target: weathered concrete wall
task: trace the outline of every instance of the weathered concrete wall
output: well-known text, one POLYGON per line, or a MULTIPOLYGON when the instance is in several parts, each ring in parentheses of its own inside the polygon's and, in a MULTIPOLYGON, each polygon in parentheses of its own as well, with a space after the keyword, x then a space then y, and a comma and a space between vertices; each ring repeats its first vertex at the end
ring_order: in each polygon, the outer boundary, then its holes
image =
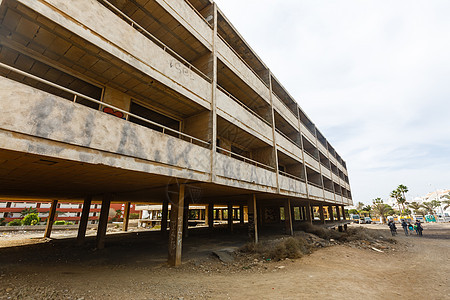
POLYGON ((251 152, 251 155, 252 159, 274 168, 276 167, 275 157, 274 155, 274 151, 272 147, 268 146, 263 148, 256 149, 251 152))
POLYGON ((212 114, 210 111, 206 111, 199 114, 195 115, 183 120, 183 132, 187 134, 202 140, 205 141, 211 141, 212 137, 212 114))
POLYGON ((208 109, 210 108, 211 96, 211 87, 209 83, 194 72, 190 70, 181 63, 125 22, 120 20, 116 15, 95 0, 79 0, 75 1, 55 0, 45 0, 41 2, 33 0, 17 0, 20 2, 88 41, 96 45, 137 69, 189 98, 208 109))
POLYGON ((288 194, 289 195, 300 197, 306 197, 306 185, 305 183, 286 176, 280 174, 278 180, 280 188, 281 191, 288 194))
POLYGON ((105 87, 103 99, 103 102, 107 103, 124 110, 128 111, 130 110, 131 98, 130 96, 110 87, 105 87))
MULTIPOLYGON (((83 106, 2 77, 0 77, 0 110, 2 114, 0 125, 1 129, 68 144, 144 160, 157 163, 159 168, 164 165, 185 169, 183 177, 192 177, 195 172, 205 174, 210 172, 210 150, 152 130, 115 117, 83 106)), ((45 149, 34 149, 31 143, 25 152, 46 152, 51 150, 45 149)), ((81 152, 76 158, 85 161, 81 152)))
MULTIPOLYGON (((251 189, 264 189, 267 187, 271 187, 276 188, 276 177, 275 173, 270 171, 250 164, 227 156, 219 153, 217 153, 216 165, 215 166, 217 175, 223 177, 234 180, 239 181, 243 183, 249 183, 252 185, 259 185, 260 187, 255 186, 251 189)), ((235 186, 240 186, 241 183, 236 182, 235 186)))

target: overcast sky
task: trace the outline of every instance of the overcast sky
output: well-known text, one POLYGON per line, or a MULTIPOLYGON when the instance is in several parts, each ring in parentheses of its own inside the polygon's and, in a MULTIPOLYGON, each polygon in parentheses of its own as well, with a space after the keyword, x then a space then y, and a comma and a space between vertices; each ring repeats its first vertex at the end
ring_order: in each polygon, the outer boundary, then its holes
POLYGON ((450 1, 393 0, 342 0, 338 1, 314 0, 216 0, 218 6, 299 104, 347 163, 354 204, 359 201, 367 203, 377 197, 387 199, 390 192, 400 184, 406 184, 410 191, 407 196, 408 200, 438 189, 450 189, 450 1))

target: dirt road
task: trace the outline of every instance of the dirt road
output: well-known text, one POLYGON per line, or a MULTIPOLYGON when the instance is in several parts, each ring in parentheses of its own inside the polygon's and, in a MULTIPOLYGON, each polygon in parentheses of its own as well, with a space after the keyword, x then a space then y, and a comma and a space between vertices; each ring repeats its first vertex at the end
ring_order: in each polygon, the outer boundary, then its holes
MULTIPOLYGON (((65 241, 56 240, 36 245, 28 245, 17 248, 0 248, 0 299, 198 299, 311 299, 347 299, 356 298, 377 299, 398 298, 421 299, 450 299, 450 224, 426 224, 423 237, 398 235, 393 249, 382 252, 345 245, 337 245, 320 249, 300 259, 275 262, 256 261, 253 267, 246 268, 238 264, 225 265, 209 254, 211 248, 235 247, 245 240, 235 237, 201 238, 193 236, 186 240, 184 251, 184 264, 178 268, 170 268, 165 265, 166 254, 163 245, 141 236, 133 240, 117 243, 110 241, 105 251, 94 251, 88 247, 75 249, 65 241)), ((371 228, 387 231, 386 225, 364 225, 371 228)))

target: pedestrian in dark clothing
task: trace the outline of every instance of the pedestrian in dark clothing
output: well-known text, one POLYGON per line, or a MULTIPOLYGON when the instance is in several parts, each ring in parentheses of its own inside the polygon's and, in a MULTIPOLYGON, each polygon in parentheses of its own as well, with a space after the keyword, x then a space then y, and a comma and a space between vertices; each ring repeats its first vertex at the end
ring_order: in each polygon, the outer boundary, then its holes
POLYGON ((391 232, 392 236, 395 236, 397 233, 395 224, 391 219, 388 224, 389 227, 391 232))
POLYGON ((423 236, 422 235, 423 228, 419 220, 416 220, 416 224, 415 222, 416 227, 416 231, 419 236, 423 236))
POLYGON ((404 219, 403 218, 401 225, 404 230, 406 236, 408 236, 408 225, 404 219))

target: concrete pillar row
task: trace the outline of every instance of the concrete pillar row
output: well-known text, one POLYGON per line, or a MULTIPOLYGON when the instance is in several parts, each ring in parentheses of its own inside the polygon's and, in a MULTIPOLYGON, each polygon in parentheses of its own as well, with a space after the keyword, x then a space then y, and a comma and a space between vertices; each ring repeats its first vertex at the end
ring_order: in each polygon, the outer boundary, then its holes
POLYGON ((286 199, 284 205, 284 214, 285 218, 286 234, 289 235, 293 235, 292 217, 291 208, 291 204, 290 199, 286 199))
POLYGON ((84 242, 87 226, 89 218, 90 208, 92 200, 92 196, 89 196, 84 199, 83 207, 82 208, 82 212, 79 224, 77 239, 77 244, 81 246, 84 242))
POLYGON ((174 266, 179 266, 181 263, 182 246, 183 232, 183 228, 185 193, 185 185, 180 185, 178 193, 171 193, 171 197, 170 226, 169 236, 168 255, 168 261, 169 265, 174 266))
POLYGON ((47 219, 46 229, 45 230, 44 237, 46 238, 50 238, 53 224, 55 220, 57 204, 58 204, 58 200, 52 200, 49 215, 47 219))
POLYGON ((250 240, 255 243, 258 243, 258 211, 257 206, 256 195, 254 194, 253 193, 248 201, 248 232, 250 240))
POLYGON ((107 226, 111 201, 113 200, 113 195, 111 194, 107 194, 103 196, 101 208, 99 221, 98 226, 96 242, 97 246, 97 249, 102 249, 104 248, 106 232, 107 230, 107 226))
POLYGON ((328 207, 328 212, 330 221, 334 221, 334 216, 333 207, 334 206, 330 205, 328 207))
POLYGON ((323 224, 327 223, 326 222, 324 216, 324 208, 323 204, 319 204, 319 209, 320 219, 323 224))
POLYGON ((129 219, 131 204, 131 202, 126 202, 125 204, 123 216, 123 223, 122 230, 126 232, 128 231, 129 219))

